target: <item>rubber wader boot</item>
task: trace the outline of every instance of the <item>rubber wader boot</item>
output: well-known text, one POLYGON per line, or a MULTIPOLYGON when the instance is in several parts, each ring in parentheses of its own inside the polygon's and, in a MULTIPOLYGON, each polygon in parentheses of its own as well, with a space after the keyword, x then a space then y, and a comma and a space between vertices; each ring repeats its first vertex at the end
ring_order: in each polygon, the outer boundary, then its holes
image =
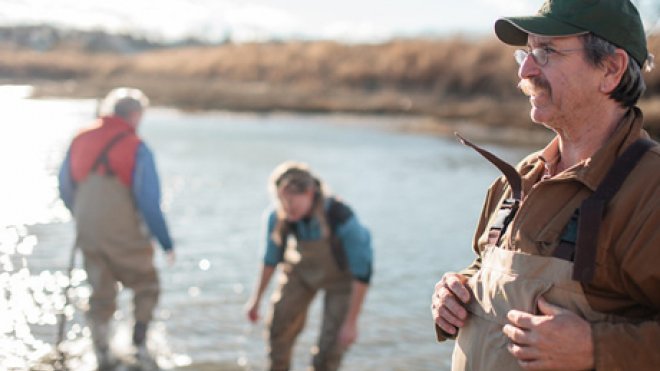
POLYGON ((99 323, 95 321, 90 321, 90 328, 94 350, 97 362, 97 369, 104 371, 113 369, 118 364, 118 360, 110 350, 109 345, 109 323, 99 323))
POLYGON ((146 335, 148 327, 148 324, 141 322, 136 322, 134 326, 133 339, 133 343, 136 348, 136 360, 141 370, 146 371, 152 371, 159 370, 159 367, 154 359, 149 352, 146 345, 146 335))

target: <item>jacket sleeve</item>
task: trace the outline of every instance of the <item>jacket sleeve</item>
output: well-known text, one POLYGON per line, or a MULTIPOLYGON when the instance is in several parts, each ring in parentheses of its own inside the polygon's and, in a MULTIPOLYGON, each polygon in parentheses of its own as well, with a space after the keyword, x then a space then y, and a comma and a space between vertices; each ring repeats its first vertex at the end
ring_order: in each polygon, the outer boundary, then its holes
MULTIPOLYGON (((487 228, 491 216, 496 210, 503 192, 504 178, 500 177, 488 189, 484 203, 473 238, 472 248, 475 253, 475 258, 471 264, 457 273, 461 274, 469 278, 475 274, 481 267, 481 258, 482 242, 480 242, 487 228)), ((450 339, 454 339, 456 335, 451 335, 445 332, 436 324, 435 329, 437 341, 441 342, 450 339)))
POLYGON ((617 261, 621 264, 621 277, 626 293, 637 302, 655 312, 654 318, 641 323, 597 323, 592 326, 596 369, 660 370, 660 352, 657 347, 660 342, 660 270, 657 265, 660 255, 660 204, 652 200, 660 200, 660 191, 659 189, 647 204, 647 212, 637 213, 628 224, 632 238, 626 238, 616 256, 617 261))
POLYGON ((276 224, 277 218, 275 210, 269 210, 265 213, 264 224, 264 230, 265 238, 263 248, 264 255, 263 260, 264 265, 273 267, 280 263, 282 259, 282 253, 281 249, 273 240, 271 236, 276 224))
POLYGON ((70 165, 70 150, 68 150, 64 160, 60 168, 58 176, 58 188, 60 196, 64 203, 67 208, 73 213, 74 196, 76 185, 71 174, 70 165))
POLYGON ((594 342, 595 370, 656 370, 660 369, 660 353, 657 348, 660 343, 660 315, 652 321, 644 322, 640 324, 624 323, 597 323, 592 326, 592 334, 594 342))
POLYGON ((155 163, 152 153, 144 143, 141 143, 136 154, 136 161, 133 176, 133 192, 137 207, 141 214, 150 232, 159 242, 164 251, 172 250, 174 246, 167 227, 160 205, 161 198, 160 185, 155 163))

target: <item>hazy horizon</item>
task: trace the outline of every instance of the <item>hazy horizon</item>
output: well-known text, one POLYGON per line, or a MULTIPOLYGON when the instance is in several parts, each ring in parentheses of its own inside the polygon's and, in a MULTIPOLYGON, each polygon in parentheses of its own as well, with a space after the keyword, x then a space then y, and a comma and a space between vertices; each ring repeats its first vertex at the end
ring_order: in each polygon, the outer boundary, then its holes
POLYGON ((319 3, 300 0, 233 1, 223 0, 161 0, 157 2, 148 1, 116 0, 112 2, 93 2, 78 0, 0 0, 0 26, 46 24, 78 29, 92 29, 135 34, 156 40, 167 41, 193 37, 208 41, 218 41, 230 36, 232 40, 241 41, 280 39, 328 39, 359 42, 378 41, 398 37, 433 36, 454 34, 477 35, 489 35, 495 18, 504 15, 518 15, 533 12, 540 6, 543 0, 465 0, 458 2, 415 0, 388 2, 369 0, 360 1, 336 0, 331 3, 319 3))
MULTIPOLYGON (((79 0, 0 0, 0 26, 47 24, 67 28, 86 30, 100 30, 112 33, 126 33, 160 42, 175 41, 190 38, 213 42, 229 39, 233 41, 261 41, 278 39, 333 40, 348 42, 377 42, 399 37, 431 37, 461 35, 469 37, 493 36, 493 22, 499 17, 534 14, 544 0, 464 0, 456 2, 429 0, 388 1, 364 0, 358 2, 346 0, 335 0, 330 4, 298 0, 260 0, 248 1, 226 0, 166 0, 152 1, 116 0, 112 2, 94 2, 79 0)), ((646 24, 647 32, 656 30, 660 11, 660 0, 632 0, 638 6, 646 24)))

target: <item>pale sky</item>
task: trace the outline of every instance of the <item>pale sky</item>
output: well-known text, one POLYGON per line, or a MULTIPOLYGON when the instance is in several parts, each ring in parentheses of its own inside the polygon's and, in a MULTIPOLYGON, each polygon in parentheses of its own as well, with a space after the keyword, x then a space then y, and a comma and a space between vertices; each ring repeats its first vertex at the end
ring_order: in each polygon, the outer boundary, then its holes
POLYGON ((501 15, 522 14, 536 10, 543 0, 461 0, 457 1, 439 0, 336 0, 326 1, 304 0, 252 0, 248 1, 214 0, 114 0, 105 1, 85 0, 0 0, 0 25, 23 23, 52 23, 85 29, 100 28, 110 31, 139 31, 153 37, 176 38, 192 35, 209 39, 221 39, 229 29, 235 39, 263 39, 278 37, 324 38, 363 41, 384 39, 398 35, 416 35, 426 33, 442 34, 451 33, 489 33, 495 19, 501 15))
MULTIPOLYGON (((310 38, 337 39, 347 41, 377 41, 399 36, 466 34, 491 35, 494 21, 501 16, 532 14, 542 5, 543 0, 358 0, 336 0, 326 1, 304 0, 253 0, 249 1, 227 0, 110 0, 106 1, 86 0, 0 0, 0 25, 46 23, 86 29, 103 29, 109 31, 135 31, 152 38, 171 39, 193 36, 211 40, 222 39, 230 29, 234 40, 260 40, 272 38, 310 38)), ((657 0, 639 0, 643 3, 657 0)))

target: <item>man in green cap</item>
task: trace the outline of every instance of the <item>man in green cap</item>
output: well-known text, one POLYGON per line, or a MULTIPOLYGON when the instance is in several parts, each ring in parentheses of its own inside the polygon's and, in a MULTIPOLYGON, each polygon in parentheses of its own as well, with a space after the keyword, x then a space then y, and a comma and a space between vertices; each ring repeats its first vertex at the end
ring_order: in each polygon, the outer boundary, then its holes
POLYGON ((446 273, 435 287, 431 307, 439 340, 455 338, 452 370, 514 370, 518 369, 605 370, 660 370, 660 267, 660 148, 642 128, 643 116, 636 104, 645 89, 641 68, 652 67, 640 16, 629 0, 547 0, 536 16, 497 19, 494 30, 501 42, 522 47, 513 54, 519 65, 520 88, 530 99, 532 121, 554 130, 556 137, 542 150, 530 155, 514 168, 465 140, 504 173, 489 189, 474 237, 475 262, 459 273, 446 273))

